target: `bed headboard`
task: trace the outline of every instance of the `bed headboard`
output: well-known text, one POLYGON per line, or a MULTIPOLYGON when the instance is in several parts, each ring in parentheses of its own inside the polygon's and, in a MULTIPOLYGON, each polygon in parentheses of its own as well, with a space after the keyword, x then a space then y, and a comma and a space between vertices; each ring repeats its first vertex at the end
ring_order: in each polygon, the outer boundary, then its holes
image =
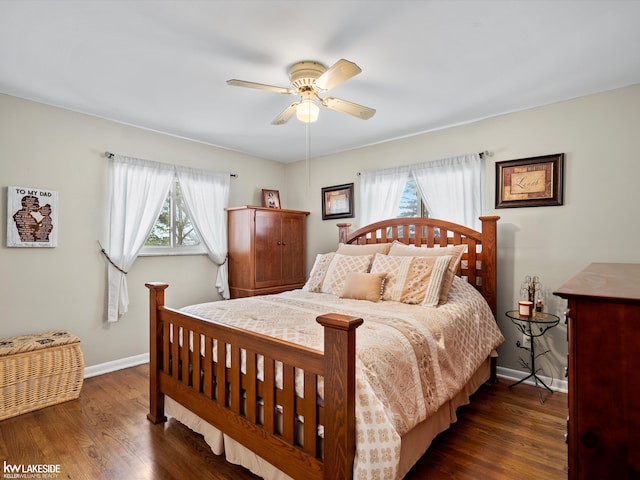
POLYGON ((467 227, 443 220, 414 217, 397 218, 380 221, 361 228, 351 233, 349 231, 350 223, 338 223, 340 243, 357 244, 387 243, 398 241, 409 245, 433 247, 438 246, 444 247, 463 244, 467 245, 458 274, 478 289, 486 299, 495 317, 497 304, 497 249, 496 226, 499 216, 481 216, 482 230, 478 232, 467 227))

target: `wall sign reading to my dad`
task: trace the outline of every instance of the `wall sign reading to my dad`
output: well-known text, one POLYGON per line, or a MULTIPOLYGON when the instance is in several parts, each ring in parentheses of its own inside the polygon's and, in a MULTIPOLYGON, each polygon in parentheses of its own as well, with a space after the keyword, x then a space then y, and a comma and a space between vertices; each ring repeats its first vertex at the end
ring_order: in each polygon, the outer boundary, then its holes
POLYGON ((7 191, 7 247, 57 247, 58 225, 58 192, 28 187, 8 186, 7 191))

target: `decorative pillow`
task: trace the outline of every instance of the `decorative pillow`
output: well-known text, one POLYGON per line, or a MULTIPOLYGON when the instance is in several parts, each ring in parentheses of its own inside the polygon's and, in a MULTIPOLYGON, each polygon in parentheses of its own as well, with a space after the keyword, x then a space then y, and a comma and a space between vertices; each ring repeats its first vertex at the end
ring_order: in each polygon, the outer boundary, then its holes
POLYGON ((323 254, 318 254, 316 258, 308 279, 303 288, 306 291, 317 292, 321 291, 322 284, 326 275, 329 265, 335 254, 334 252, 323 254))
POLYGON ((347 274, 352 272, 367 273, 369 269, 373 255, 368 255, 354 256, 335 253, 334 257, 331 261, 320 290, 324 293, 331 293, 338 296, 342 293, 347 274))
POLYGON ((388 254, 391 247, 391 243, 386 243, 364 244, 360 245, 356 244, 348 244, 340 243, 336 253, 347 255, 372 255, 378 253, 384 254, 388 254))
POLYGON ((347 274, 342 292, 340 298, 346 298, 362 300, 367 300, 373 302, 379 302, 382 298, 386 273, 363 273, 351 272, 347 274))
POLYGON ((460 245, 445 247, 426 247, 418 248, 414 246, 406 245, 400 242, 395 241, 392 245, 389 254, 391 256, 452 256, 440 293, 439 305, 447 302, 448 296, 454 276, 457 274, 461 261, 463 255, 466 249, 466 245, 460 245))
POLYGON ((450 255, 438 256, 391 256, 376 254, 370 273, 388 272, 383 295, 383 300, 388 300, 411 304, 419 304, 429 306, 438 306, 439 297, 447 269, 452 258, 450 255))

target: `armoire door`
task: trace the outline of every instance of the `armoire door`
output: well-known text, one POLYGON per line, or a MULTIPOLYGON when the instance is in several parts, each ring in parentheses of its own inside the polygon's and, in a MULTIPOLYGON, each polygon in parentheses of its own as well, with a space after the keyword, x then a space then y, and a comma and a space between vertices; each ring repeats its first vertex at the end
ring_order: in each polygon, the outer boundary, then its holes
POLYGON ((255 288, 263 288, 282 284, 282 228, 281 213, 274 211, 268 211, 256 210, 255 216, 255 288))
POLYGON ((304 259, 306 252, 305 240, 306 222, 306 215, 284 213, 281 218, 281 230, 282 234, 281 249, 282 258, 281 263, 282 267, 281 274, 282 284, 305 283, 306 271, 306 265, 304 259))

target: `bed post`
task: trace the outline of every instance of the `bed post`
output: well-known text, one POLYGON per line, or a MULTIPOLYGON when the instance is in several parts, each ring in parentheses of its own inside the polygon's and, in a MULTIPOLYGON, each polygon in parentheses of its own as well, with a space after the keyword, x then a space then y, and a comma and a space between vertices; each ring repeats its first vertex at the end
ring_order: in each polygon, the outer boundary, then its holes
POLYGON ((168 284, 159 282, 152 282, 144 284, 150 291, 150 364, 149 368, 150 384, 150 407, 147 416, 148 420, 155 424, 167 421, 167 419, 164 413, 164 394, 160 392, 159 377, 159 367, 158 363, 162 352, 162 327, 158 315, 158 309, 164 306, 164 291, 168 286, 168 284))
MULTIPOLYGON (((482 267, 483 271, 482 286, 482 292, 489 305, 494 316, 497 320, 497 222, 500 216, 482 216, 478 218, 482 221, 482 267)), ((491 358, 489 383, 493 384, 498 383, 497 372, 497 358, 492 356, 491 358)))
POLYGON ((478 218, 482 221, 482 261, 483 277, 482 292, 490 307, 494 315, 497 316, 497 231, 496 224, 500 217, 498 216, 483 216, 478 218))
POLYGON ((355 437, 356 433, 355 400, 356 328, 364 322, 361 318, 335 314, 325 314, 316 319, 324 328, 325 385, 324 398, 325 414, 324 437, 324 480, 331 480, 351 479, 353 474, 353 466, 355 455, 355 437))

